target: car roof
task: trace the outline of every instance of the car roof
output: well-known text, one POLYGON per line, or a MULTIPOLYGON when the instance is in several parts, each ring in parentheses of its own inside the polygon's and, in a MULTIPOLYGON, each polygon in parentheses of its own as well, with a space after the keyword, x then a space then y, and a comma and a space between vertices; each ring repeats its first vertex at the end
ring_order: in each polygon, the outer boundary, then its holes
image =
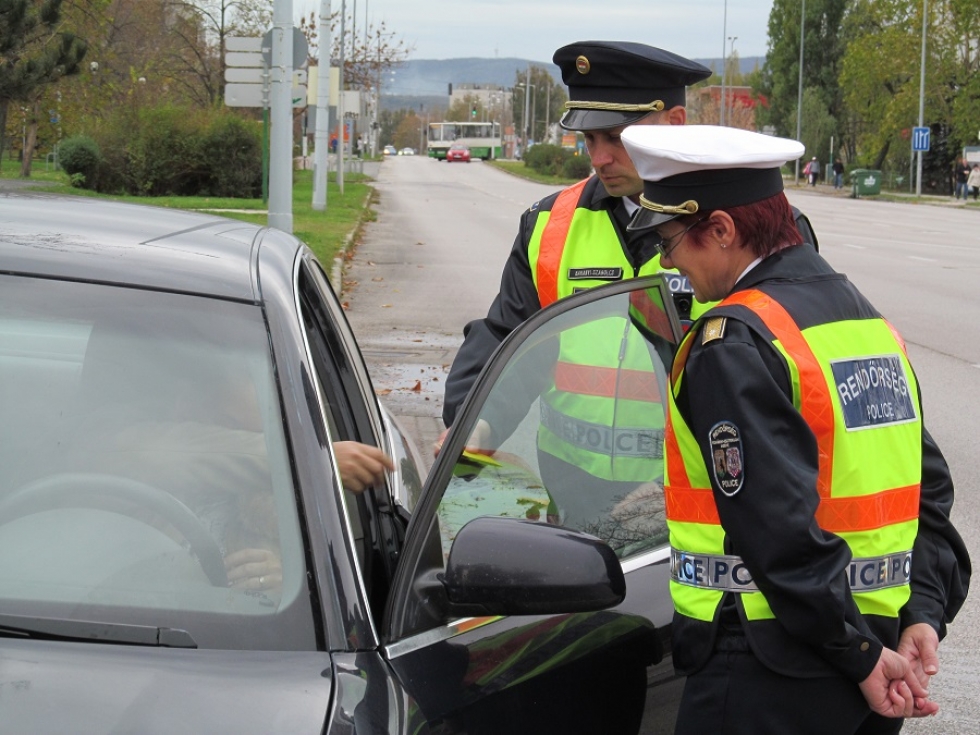
POLYGON ((279 232, 269 238, 267 228, 210 214, 80 197, 21 192, 0 195, 0 272, 122 284, 252 301, 258 300, 256 257, 259 244, 295 250, 303 245, 296 239, 279 232))

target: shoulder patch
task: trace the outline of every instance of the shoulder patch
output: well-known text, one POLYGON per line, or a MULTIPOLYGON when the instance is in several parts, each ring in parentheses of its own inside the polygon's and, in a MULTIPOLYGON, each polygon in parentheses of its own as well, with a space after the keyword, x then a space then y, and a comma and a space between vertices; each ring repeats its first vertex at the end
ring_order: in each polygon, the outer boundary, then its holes
POLYGON ((725 496, 734 497, 742 488, 744 480, 744 455, 740 431, 734 423, 729 421, 723 421, 714 425, 709 432, 709 443, 713 464, 713 474, 718 488, 725 496))
POLYGON ((712 341, 723 339, 727 322, 727 317, 714 317, 707 320, 702 330, 702 344, 706 344, 712 341))

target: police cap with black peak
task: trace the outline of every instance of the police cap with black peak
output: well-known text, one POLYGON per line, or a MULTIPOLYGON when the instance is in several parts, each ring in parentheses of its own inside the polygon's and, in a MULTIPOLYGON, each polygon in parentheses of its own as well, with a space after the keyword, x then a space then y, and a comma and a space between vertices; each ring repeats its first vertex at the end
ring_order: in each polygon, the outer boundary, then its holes
POLYGON ((567 130, 600 130, 631 124, 654 112, 686 104, 686 87, 710 76, 712 71, 701 64, 664 50, 635 42, 582 41, 566 45, 555 52, 553 62, 560 67, 563 81, 568 87, 569 100, 566 104, 567 111, 559 122, 567 130))
POLYGON ((699 212, 742 206, 766 199, 783 191, 782 165, 801 156, 805 149, 798 141, 766 135, 741 129, 717 126, 644 126, 630 126, 622 133, 622 141, 644 185, 640 205, 628 227, 632 231, 648 229, 678 217, 699 212))

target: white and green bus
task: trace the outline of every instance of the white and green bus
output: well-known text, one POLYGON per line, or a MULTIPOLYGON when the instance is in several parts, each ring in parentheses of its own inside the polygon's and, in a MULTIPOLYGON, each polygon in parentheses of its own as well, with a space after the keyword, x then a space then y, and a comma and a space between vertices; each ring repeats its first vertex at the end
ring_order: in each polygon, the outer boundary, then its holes
POLYGON ((494 159, 502 157, 502 145, 500 125, 498 122, 435 122, 428 125, 427 153, 430 158, 445 160, 447 150, 453 143, 458 142, 469 146, 471 158, 494 159))

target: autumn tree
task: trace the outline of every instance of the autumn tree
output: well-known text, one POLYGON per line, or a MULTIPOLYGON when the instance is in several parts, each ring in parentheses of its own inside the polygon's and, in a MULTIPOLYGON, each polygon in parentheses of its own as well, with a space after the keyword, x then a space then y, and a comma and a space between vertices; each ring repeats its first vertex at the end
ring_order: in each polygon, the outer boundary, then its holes
POLYGON ((564 86, 556 81, 546 68, 532 66, 527 69, 516 71, 511 103, 516 128, 520 138, 524 137, 525 129, 529 134, 530 140, 542 142, 546 141, 550 126, 558 122, 565 110, 567 95, 564 86), (528 71, 530 75, 530 89, 528 89, 528 71), (528 114, 525 121, 525 110, 528 114), (529 100, 525 95, 529 92, 529 100))
POLYGON ((845 13, 854 0, 808 0, 805 4, 805 17, 801 18, 802 3, 797 0, 774 0, 768 23, 769 47, 757 90, 769 100, 769 107, 759 111, 759 124, 771 124, 779 134, 795 137, 797 110, 800 88, 800 64, 801 20, 803 31, 803 69, 802 80, 804 93, 808 91, 822 108, 819 125, 810 126, 808 116, 802 116, 801 138, 809 150, 826 150, 832 133, 840 140, 836 122, 842 115, 843 101, 839 83, 841 64, 847 41, 843 28, 845 13), (827 116, 833 119, 830 133, 824 132, 827 116))
POLYGON ((165 0, 172 14, 171 32, 177 42, 168 56, 176 77, 197 80, 191 89, 199 90, 205 96, 201 101, 210 104, 224 104, 226 38, 231 37, 259 37, 272 27, 273 0, 165 0))
POLYGON ((0 0, 0 161, 2 161, 3 143, 10 103, 21 102, 25 108, 26 141, 23 149, 21 175, 30 176, 32 157, 36 142, 41 98, 44 90, 61 79, 78 73, 80 64, 87 51, 87 44, 62 26, 62 0, 0 0))

